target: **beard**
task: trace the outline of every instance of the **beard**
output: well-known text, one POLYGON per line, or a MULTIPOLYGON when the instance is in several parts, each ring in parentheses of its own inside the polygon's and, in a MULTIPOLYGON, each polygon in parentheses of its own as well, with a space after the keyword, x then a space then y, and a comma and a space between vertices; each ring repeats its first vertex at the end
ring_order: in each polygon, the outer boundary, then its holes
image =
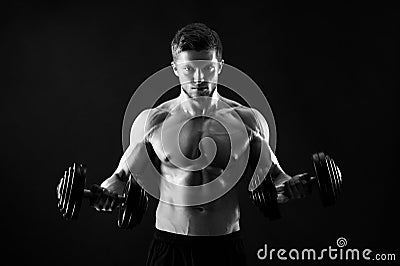
POLYGON ((190 84, 188 84, 184 86, 184 90, 187 95, 192 98, 198 97, 205 96, 211 97, 215 90, 216 86, 216 84, 209 83, 205 83, 198 86, 188 85, 190 84))

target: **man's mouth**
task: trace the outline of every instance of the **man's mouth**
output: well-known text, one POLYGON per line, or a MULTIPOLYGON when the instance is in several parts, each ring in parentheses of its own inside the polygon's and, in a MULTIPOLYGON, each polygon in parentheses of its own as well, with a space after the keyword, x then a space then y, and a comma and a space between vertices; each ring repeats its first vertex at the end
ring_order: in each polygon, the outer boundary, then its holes
POLYGON ((204 90, 208 89, 208 86, 196 86, 191 88, 194 90, 204 90))

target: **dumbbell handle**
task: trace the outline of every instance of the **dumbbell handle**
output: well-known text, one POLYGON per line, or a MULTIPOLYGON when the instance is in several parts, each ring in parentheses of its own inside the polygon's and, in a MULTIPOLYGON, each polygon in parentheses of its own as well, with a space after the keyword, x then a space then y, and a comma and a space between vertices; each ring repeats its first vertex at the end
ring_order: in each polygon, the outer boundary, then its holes
MULTIPOLYGON (((298 179, 307 181, 307 184, 314 185, 317 183, 317 177, 313 176, 310 176, 307 172, 305 175, 300 177, 300 178, 298 179)), ((287 181, 282 184, 276 187, 277 191, 277 193, 281 193, 286 194, 285 192, 287 192, 285 188, 285 184, 287 181)))
POLYGON ((310 176, 307 172, 305 175, 300 177, 300 180, 304 180, 308 182, 312 182, 310 183, 312 184, 316 183, 317 179, 317 177, 315 176, 310 176))
MULTIPOLYGON (((92 199, 96 197, 95 193, 88 189, 84 189, 83 197, 85 198, 92 199)), ((117 204, 120 204, 124 202, 125 201, 125 197, 121 195, 118 195, 117 204)))

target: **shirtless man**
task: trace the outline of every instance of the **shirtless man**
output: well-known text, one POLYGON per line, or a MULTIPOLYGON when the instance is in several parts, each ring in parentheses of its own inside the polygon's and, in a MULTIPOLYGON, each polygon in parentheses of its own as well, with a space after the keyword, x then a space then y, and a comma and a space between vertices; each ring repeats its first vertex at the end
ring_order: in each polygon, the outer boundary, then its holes
MULTIPOLYGON (((160 182, 160 199, 156 212, 156 220, 154 238, 150 246, 146 265, 246 265, 246 258, 242 241, 240 235, 238 189, 236 185, 221 197, 208 203, 192 206, 172 203, 190 201, 186 193, 176 193, 170 190, 169 182, 186 186, 195 186, 205 184, 215 179, 224 171, 229 159, 235 160, 234 165, 244 164, 245 170, 242 179, 253 174, 254 170, 260 175, 267 175, 268 171, 272 171, 272 177, 277 187, 287 182, 290 197, 286 197, 280 194, 278 198, 279 203, 285 202, 290 198, 298 198, 304 196, 306 192, 298 176, 290 177, 280 167, 276 157, 268 144, 268 124, 259 111, 241 105, 218 94, 217 90, 218 76, 223 68, 222 45, 217 33, 201 23, 192 23, 177 32, 171 43, 173 61, 171 66, 181 85, 180 96, 153 109, 145 110, 135 119, 131 131, 134 135, 114 174, 100 185, 111 193, 121 194, 129 175, 140 177, 148 163, 159 165, 157 169, 163 177, 160 182), (167 139, 176 137, 176 129, 182 127, 179 133, 179 148, 183 155, 192 160, 199 158, 201 151, 207 153, 208 146, 198 142, 205 137, 211 137, 216 144, 217 152, 212 162, 204 169, 191 171, 177 166, 172 162, 180 160, 176 150, 167 139), (230 139, 226 130, 218 121, 208 116, 219 118, 238 130, 234 140, 239 142, 231 152, 230 139), (248 165, 243 155, 250 148, 248 165), (256 152, 261 143, 265 144, 265 150, 256 152), (149 146, 151 162, 143 155, 149 150, 149 146), (259 169, 252 169, 261 157, 259 169), (247 131, 239 131, 243 127, 247 131)), ((115 205, 112 197, 106 196, 108 192, 98 198, 94 206, 99 211, 111 211, 115 205)))

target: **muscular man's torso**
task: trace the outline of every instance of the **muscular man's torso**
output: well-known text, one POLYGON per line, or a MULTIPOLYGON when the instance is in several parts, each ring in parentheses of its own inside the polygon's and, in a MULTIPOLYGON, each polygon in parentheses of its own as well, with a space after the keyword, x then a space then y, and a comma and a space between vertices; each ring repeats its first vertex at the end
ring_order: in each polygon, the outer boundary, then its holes
MULTIPOLYGON (((168 183, 187 186, 196 186, 208 183, 217 178, 227 167, 229 160, 237 167, 245 168, 243 176, 247 175, 247 158, 243 155, 248 152, 251 133, 250 127, 243 125, 241 113, 246 108, 222 97, 215 109, 203 116, 195 117, 182 109, 179 105, 175 105, 173 100, 159 107, 152 115, 150 120, 151 130, 151 136, 147 139, 150 142, 159 165, 158 169, 163 178, 160 185, 160 197, 166 201, 160 200, 156 212, 156 227, 161 230, 187 235, 223 235, 239 230, 239 222, 240 212, 238 198, 238 185, 234 187, 221 197, 208 203, 194 206, 179 206, 169 203, 184 202, 191 196, 184 193, 174 193, 170 191, 168 183), (215 157, 211 160, 212 151, 215 150, 211 140, 205 141, 205 138, 211 138, 217 147, 215 157), (224 125, 229 125, 230 135, 224 125), (206 161, 208 166, 201 167, 206 161)), ((206 186, 200 193, 208 193, 206 186)))

